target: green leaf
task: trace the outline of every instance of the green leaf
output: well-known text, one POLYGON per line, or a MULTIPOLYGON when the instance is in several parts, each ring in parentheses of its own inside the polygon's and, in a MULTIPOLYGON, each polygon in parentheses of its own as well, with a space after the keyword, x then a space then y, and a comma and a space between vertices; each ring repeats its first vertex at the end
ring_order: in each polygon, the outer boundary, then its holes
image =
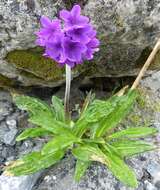
POLYGON ((98 147, 99 146, 95 146, 95 144, 84 144, 86 145, 81 145, 76 148, 73 149, 72 152, 75 157, 79 160, 86 162, 91 161, 98 161, 104 164, 107 162, 106 156, 104 154, 98 147))
POLYGON ((100 121, 99 122, 99 126, 100 127, 96 128, 95 134, 95 137, 99 137, 103 136, 106 132, 115 127, 121 122, 130 110, 137 96, 137 93, 134 91, 129 91, 128 94, 121 96, 120 97, 116 96, 111 99, 112 106, 114 109, 100 121))
POLYGON ((127 166, 125 162, 116 154, 114 150, 107 151, 108 147, 107 149, 104 150, 106 151, 104 151, 107 157, 108 161, 108 163, 106 163, 106 164, 109 169, 115 176, 115 177, 125 184, 131 187, 136 188, 138 186, 137 181, 135 174, 131 168, 127 166))
POLYGON ((39 99, 32 97, 20 95, 14 95, 13 97, 13 101, 15 102, 19 109, 28 111, 31 115, 31 116, 39 114, 46 113, 45 115, 48 115, 54 117, 54 113, 50 107, 43 101, 42 101, 39 99))
POLYGON ((156 148, 153 144, 145 142, 146 141, 134 140, 129 140, 125 139, 127 140, 118 140, 114 142, 111 143, 111 145, 123 159, 123 157, 128 157, 132 156, 136 154, 142 153, 148 151, 154 150, 156 148))
POLYGON ((90 164, 92 163, 90 162, 86 162, 79 160, 77 160, 76 165, 75 173, 74 178, 77 182, 80 181, 81 177, 82 178, 90 164))
POLYGON ((42 153, 43 155, 55 152, 59 150, 61 150, 70 146, 74 144, 72 143, 81 142, 81 140, 70 133, 69 135, 69 133, 67 134, 60 135, 55 137, 46 144, 44 146, 42 149, 42 153))
POLYGON ((83 113, 84 115, 88 107, 91 103, 94 98, 94 94, 92 94, 91 90, 87 95, 82 107, 80 117, 83 116, 83 113))
POLYGON ((98 100, 94 100, 93 102, 88 108, 79 120, 76 122, 74 131, 77 136, 81 137, 88 129, 92 129, 92 133, 91 136, 96 137, 100 137, 106 133, 108 131, 113 128, 124 118, 131 108, 137 96, 137 95, 136 91, 132 90, 131 92, 131 89, 128 93, 122 96, 118 96, 116 95, 112 97, 108 100, 106 101, 98 100), (97 125, 97 127, 92 128, 94 127, 93 126, 97 125))
POLYGON ((54 119, 53 117, 49 117, 49 116, 42 114, 44 115, 38 115, 32 116, 29 120, 30 122, 43 128, 55 134, 58 134, 67 133, 69 130, 66 125, 66 124, 63 123, 54 119))
POLYGON ((107 137, 109 140, 117 138, 141 138, 147 136, 152 135, 158 132, 157 129, 149 127, 133 127, 135 128, 130 128, 116 132, 107 137))
POLYGON ((41 136, 45 135, 49 135, 50 134, 49 131, 46 130, 42 128, 29 128, 27 129, 20 134, 16 139, 16 141, 20 141, 28 138, 32 138, 41 136))
POLYGON ((55 96, 53 96, 52 99, 52 105, 55 111, 56 119, 63 122, 65 121, 64 106, 62 100, 55 96))
POLYGON ((88 139, 90 138, 86 139, 88 138, 84 138, 83 137, 82 142, 87 143, 92 143, 101 144, 105 144, 106 143, 104 139, 102 138, 88 139))
POLYGON ((6 171, 5 171, 7 175, 15 175, 13 176, 27 175, 31 174, 43 169, 47 168, 56 163, 64 156, 64 152, 62 151, 58 151, 52 154, 41 155, 41 152, 33 152, 27 155, 26 155, 19 160, 16 161, 6 167, 6 171))
POLYGON ((29 121, 34 124, 39 126, 51 132, 56 134, 60 134, 66 132, 67 130, 67 129, 66 125, 62 122, 56 120, 55 115, 55 114, 49 106, 44 102, 38 99, 26 96, 19 96, 15 95, 14 98, 14 100, 16 104, 20 109, 25 110, 29 112, 30 117, 29 121))

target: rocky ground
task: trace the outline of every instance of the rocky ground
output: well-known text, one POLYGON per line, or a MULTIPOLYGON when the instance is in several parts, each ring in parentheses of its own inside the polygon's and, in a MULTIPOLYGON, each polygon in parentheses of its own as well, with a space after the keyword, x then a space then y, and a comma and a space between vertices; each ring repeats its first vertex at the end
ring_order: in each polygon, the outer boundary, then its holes
MULTIPOLYGON (((95 163, 88 170, 86 175, 80 183, 75 183, 73 179, 75 161, 73 157, 68 154, 62 161, 62 162, 54 166, 49 169, 30 176, 16 177, 7 177, 2 174, 0 177, 0 190, 73 190, 130 190, 130 188, 124 186, 113 177, 112 175, 103 165, 95 163)), ((18 110, 12 101, 10 94, 6 91, 1 90, 0 93, 0 167, 1 174, 3 167, 7 162, 15 159, 21 155, 25 154, 33 150, 38 150, 42 145, 45 139, 41 138, 35 139, 31 139, 21 142, 15 142, 16 137, 24 128, 32 126, 27 121, 27 115, 25 112, 18 110)), ((139 123, 149 125, 158 128, 159 132, 160 130, 160 71, 152 75, 145 78, 141 83, 141 98, 138 100, 133 111, 122 125, 129 123, 135 124, 139 123)), ((139 186, 137 190, 160 190, 160 152, 156 151, 140 155, 127 161, 129 165, 133 167, 137 175, 139 186)), ((76 88, 76 83, 73 82, 72 100, 74 100, 73 104, 76 102, 80 103, 85 95, 85 90, 91 87, 92 81, 88 82, 84 82, 79 88, 76 88)), ((31 92, 33 94, 47 100, 53 91, 57 95, 61 97, 63 96, 63 87, 56 90, 52 90, 48 91, 49 95, 35 90, 31 92)), ((95 90, 97 97, 104 98, 102 97, 108 96, 107 90, 109 89, 109 82, 105 84, 108 88, 104 88, 104 85, 99 89, 95 90)), ((160 136, 158 137, 151 138, 147 141, 160 141, 160 136)), ((106 79, 103 79, 100 83, 101 85, 106 79)))

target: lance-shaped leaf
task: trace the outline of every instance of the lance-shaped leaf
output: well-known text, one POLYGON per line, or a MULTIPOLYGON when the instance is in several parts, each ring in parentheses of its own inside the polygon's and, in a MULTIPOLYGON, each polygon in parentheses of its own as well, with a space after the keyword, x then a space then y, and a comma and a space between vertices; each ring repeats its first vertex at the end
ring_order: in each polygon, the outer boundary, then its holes
POLYGON ((19 109, 28 111, 31 115, 31 116, 34 115, 45 113, 50 116, 54 117, 54 113, 50 107, 43 101, 42 101, 39 99, 32 97, 20 95, 13 95, 13 101, 15 102, 19 109))
POLYGON ((69 135, 69 133, 67 134, 60 135, 55 137, 46 144, 44 146, 42 149, 42 153, 43 155, 55 152, 59 150, 61 150, 70 146, 74 144, 73 143, 81 142, 81 140, 70 133, 69 135))
POLYGON ((92 94, 91 90, 87 95, 82 107, 80 115, 80 117, 83 117, 83 113, 84 115, 88 107, 91 103, 95 96, 96 95, 92 94))
POLYGON ((158 132, 157 129, 150 127, 135 127, 133 128, 134 127, 130 128, 116 132, 108 136, 107 139, 109 140, 117 138, 141 138, 147 136, 156 134, 158 132))
POLYGON ((103 138, 99 138, 91 139, 87 138, 89 139, 85 138, 84 138, 83 137, 82 142, 86 143, 90 143, 101 144, 105 144, 106 142, 103 138))
POLYGON ((26 96, 19 96, 15 95, 14 98, 14 100, 16 104, 20 109, 25 110, 29 112, 30 117, 29 121, 34 124, 39 126, 53 133, 58 134, 62 133, 66 131, 67 131, 66 126, 63 122, 57 121, 55 117, 55 114, 49 106, 44 102, 36 98, 34 98, 26 96))
POLYGON ((111 143, 111 145, 117 152, 122 158, 125 157, 129 157, 139 153, 143 153, 144 152, 153 150, 157 147, 156 146, 150 143, 144 142, 146 141, 134 140, 129 140, 125 139, 127 140, 118 140, 111 143))
POLYGON ((79 160, 86 162, 91 161, 97 161, 102 163, 105 164, 107 163, 107 160, 105 155, 99 148, 99 147, 94 144, 90 144, 92 143, 84 145, 77 146, 79 147, 73 149, 72 152, 75 157, 79 160))
POLYGON ((75 134, 80 137, 85 133, 85 131, 91 128, 92 129, 94 125, 107 115, 113 111, 113 107, 109 101, 95 100, 91 104, 85 111, 81 116, 79 120, 76 122, 74 130, 75 134))
POLYGON ((131 168, 127 166, 125 162, 118 156, 114 150, 110 149, 110 151, 108 151, 108 147, 106 150, 105 147, 106 146, 102 146, 104 147, 104 153, 106 154, 108 161, 108 163, 106 164, 109 169, 114 175, 115 177, 125 184, 131 187, 136 188, 138 186, 137 181, 135 174, 131 168))
POLYGON ((52 105, 54 109, 56 118, 59 122, 60 121, 64 122, 65 118, 64 110, 64 106, 62 100, 55 96, 53 96, 52 99, 52 105))
POLYGON ((76 181, 80 181, 80 180, 84 175, 88 167, 90 166, 91 162, 86 162, 79 160, 77 160, 76 165, 75 173, 74 178, 76 181))
POLYGON ((111 99, 113 110, 100 121, 99 122, 99 126, 100 127, 96 128, 95 134, 95 137, 99 137, 104 135, 105 133, 111 129, 112 129, 118 125, 127 114, 130 110, 133 104, 134 103, 137 96, 137 94, 134 90, 130 91, 125 95, 119 97, 117 96, 116 98, 116 96, 111 99))
POLYGON ((42 117, 42 115, 37 115, 30 117, 29 121, 34 124, 39 126, 55 134, 60 134, 67 133, 69 130, 66 125, 66 124, 63 123, 54 119, 53 117, 48 117, 48 115, 44 115, 44 113, 42 117))
POLYGON ((58 151, 51 154, 42 155, 41 152, 33 152, 27 155, 26 155, 19 160, 16 161, 12 163, 6 167, 6 172, 5 170, 6 175, 15 175, 13 176, 27 175, 31 174, 43 169, 47 168, 56 163, 64 156, 64 152, 62 151, 58 151))
POLYGON ((122 96, 114 96, 108 100, 106 101, 98 100, 94 100, 93 102, 78 121, 76 122, 75 126, 76 126, 74 130, 76 135, 80 137, 84 134, 86 130, 91 129, 93 128, 91 136, 95 137, 99 137, 103 135, 109 130, 113 128, 124 118, 131 108, 137 96, 137 93, 133 90, 128 92, 128 93, 122 96), (97 127, 92 127, 97 123, 98 123, 97 127))
POLYGON ((42 136, 52 134, 50 132, 42 128, 29 128, 25 130, 16 138, 16 141, 19 141, 24 140, 28 138, 32 138, 42 136))

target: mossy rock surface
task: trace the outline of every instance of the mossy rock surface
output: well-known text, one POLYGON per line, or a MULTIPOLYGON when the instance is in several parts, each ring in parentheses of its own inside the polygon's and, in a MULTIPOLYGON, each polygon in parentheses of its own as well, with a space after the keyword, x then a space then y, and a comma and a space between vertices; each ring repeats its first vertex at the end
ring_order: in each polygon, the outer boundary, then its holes
MULTIPOLYGON (((25 50, 15 50, 7 54, 5 60, 9 65, 15 67, 18 72, 20 77, 18 78, 23 79, 19 82, 24 83, 26 82, 23 80, 28 80, 27 84, 24 84, 24 86, 33 86, 31 85, 40 86, 47 86, 51 87, 58 86, 62 83, 65 82, 65 67, 61 67, 54 61, 50 59, 43 56, 44 49, 40 48, 36 47, 38 48, 34 48, 25 50)), ((91 77, 98 73, 98 67, 95 61, 90 61, 92 62, 85 62, 81 65, 77 65, 76 67, 72 69, 72 73, 73 77, 76 77, 82 74, 85 76, 91 77)))
POLYGON ((16 50, 12 52, 9 53, 6 58, 7 61, 12 64, 17 68, 21 70, 34 75, 37 77, 42 79, 46 81, 56 81, 61 79, 64 78, 64 68, 60 68, 57 64, 57 63, 48 58, 46 58, 42 56, 43 50, 39 48, 33 48, 35 49, 23 50, 16 50))

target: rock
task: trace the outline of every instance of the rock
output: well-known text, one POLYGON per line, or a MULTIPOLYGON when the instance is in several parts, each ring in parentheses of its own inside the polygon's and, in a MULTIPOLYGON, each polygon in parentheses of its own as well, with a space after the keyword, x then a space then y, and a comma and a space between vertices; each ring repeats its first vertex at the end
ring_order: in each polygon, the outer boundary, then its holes
POLYGON ((36 182, 39 177, 40 177, 41 173, 37 173, 33 175, 32 175, 17 177, 10 177, 3 175, 0 176, 0 190, 32 190, 32 188, 36 182))
MULTIPOLYGON (((91 0, 85 1, 80 0, 74 1, 52 0, 45 1, 37 0, 25 0, 19 1, 11 0, 9 1, 1 0, 0 5, 0 9, 2 13, 0 16, 0 28, 1 32, 0 39, 1 43, 0 48, 0 86, 10 86, 15 87, 19 85, 27 87, 28 86, 55 87, 64 83, 64 69, 58 68, 56 63, 48 59, 42 57, 43 50, 36 47, 34 42, 35 40, 34 32, 38 30, 39 26, 39 19, 41 15, 46 15, 52 18, 55 17, 60 9, 68 7, 76 2, 83 4, 83 13, 89 16, 98 32, 99 37, 101 41, 101 46, 100 51, 95 58, 90 64, 84 64, 73 70, 73 76, 76 77, 83 73, 87 78, 100 77, 115 77, 135 75, 137 73, 151 51, 159 35, 160 25, 160 17, 159 12, 160 2, 157 0, 149 1, 151 0, 105 0, 101 1, 91 0)), ((157 58, 155 62, 156 67, 151 69, 159 68, 159 58, 157 58)))
MULTIPOLYGON (((132 75, 136 73, 136 69, 142 66, 142 65, 148 56, 153 46, 156 42, 159 37, 158 32, 160 28, 160 15, 159 11, 160 3, 158 0, 119 0, 102 0, 104 1, 89 0, 87 4, 84 7, 84 13, 90 17, 92 22, 97 29, 99 35, 101 39, 101 50, 97 57, 97 62, 99 66, 99 70, 102 76, 107 75, 111 75, 115 74, 115 76, 121 75, 132 75)), ((157 63, 159 66, 159 59, 157 63)))
MULTIPOLYGON (((14 54, 8 63, 5 58, 9 52, 14 52, 14 50, 23 50, 30 49, 35 47, 35 37, 34 32, 38 30, 39 26, 39 20, 42 15, 48 16, 52 18, 57 14, 57 10, 65 6, 62 0, 51 0, 47 1, 35 0, 30 0, 14 1, 16 0, 6 1, 2 0, 0 3, 0 9, 2 14, 0 18, 0 28, 1 32, 0 39, 1 43, 0 47, 0 70, 1 86, 8 86, 6 85, 13 86, 21 83, 25 86, 40 85, 46 84, 45 83, 40 75, 40 73, 38 77, 36 72, 34 68, 30 70, 30 65, 24 65, 25 68, 19 69, 19 62, 16 66, 12 61, 16 55, 16 60, 22 60, 22 56, 24 59, 23 63, 30 64, 30 61, 27 56, 31 56, 30 51, 26 56, 21 52, 17 55, 14 54), (27 67, 29 71, 27 76, 27 67)), ((47 73, 53 65, 46 62, 43 66, 43 73, 47 73), (47 65, 45 70, 45 64, 47 65)), ((36 61, 32 61, 36 66, 40 59, 37 57, 36 61)), ((48 82, 48 87, 53 83, 48 82)), ((35 58, 37 54, 38 53, 34 52, 35 58)), ((56 70, 54 65, 52 69, 56 70)), ((35 59, 32 56, 31 60, 35 59)), ((41 67, 39 62, 40 69, 41 67)))
POLYGON ((0 121, 1 121, 8 115, 13 111, 12 107, 9 102, 1 101, 0 102, 0 121))
POLYGON ((160 177, 160 163, 153 161, 147 166, 147 171, 149 172, 153 179, 154 184, 155 184, 159 181, 160 177))
POLYGON ((15 140, 18 130, 17 131, 16 121, 14 120, 10 121, 8 120, 6 125, 4 122, 0 124, 0 141, 6 144, 7 145, 13 145, 15 144, 15 140))
POLYGON ((75 161, 71 155, 68 155, 62 162, 51 169, 47 172, 44 178, 38 187, 33 188, 33 190, 53 190, 51 189, 58 190, 97 190, 101 189, 108 190, 113 190, 117 183, 118 183, 108 170, 106 170, 104 166, 97 164, 92 165, 85 176, 80 183, 76 183, 73 179, 74 173, 74 169, 75 161))
POLYGON ((156 187, 149 182, 147 181, 143 182, 145 183, 145 190, 158 190, 156 187))

